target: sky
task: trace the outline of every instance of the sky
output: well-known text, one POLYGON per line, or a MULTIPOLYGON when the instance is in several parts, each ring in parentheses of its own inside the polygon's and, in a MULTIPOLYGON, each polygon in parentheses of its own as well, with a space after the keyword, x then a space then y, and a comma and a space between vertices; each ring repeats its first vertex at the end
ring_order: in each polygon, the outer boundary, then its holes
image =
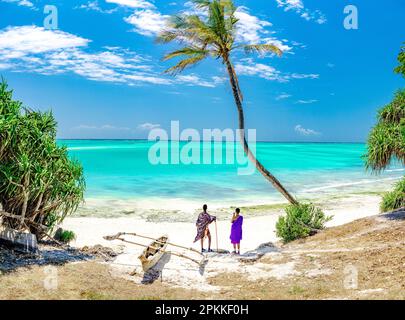
MULTIPOLYGON (((14 91, 14 97, 33 109, 52 110, 58 122, 58 137, 68 139, 144 139, 153 128, 170 129, 170 121, 180 121, 180 129, 236 129, 238 122, 237 113, 225 68, 219 60, 209 59, 175 77, 163 73, 173 62, 162 62, 162 57, 177 46, 157 44, 154 37, 165 27, 168 16, 180 12, 190 13, 195 10, 190 2, 177 0, 96 0, 70 1, 0 0, 0 74, 14 91), (57 10, 57 29, 52 29, 56 20, 51 20, 45 5, 53 5, 57 10)), ((237 41, 241 43, 271 43, 283 50, 283 55, 249 56, 237 52, 232 57, 244 96, 246 127, 256 129, 257 140, 270 141, 365 142, 368 132, 375 122, 376 111, 391 100, 395 91, 404 86, 404 79, 393 73, 400 47, 405 40, 405 1, 337 0, 333 1, 315 0, 236 0, 238 24, 237 41), (348 14, 343 11, 348 4, 357 7, 358 29, 345 29, 344 22, 348 14)))

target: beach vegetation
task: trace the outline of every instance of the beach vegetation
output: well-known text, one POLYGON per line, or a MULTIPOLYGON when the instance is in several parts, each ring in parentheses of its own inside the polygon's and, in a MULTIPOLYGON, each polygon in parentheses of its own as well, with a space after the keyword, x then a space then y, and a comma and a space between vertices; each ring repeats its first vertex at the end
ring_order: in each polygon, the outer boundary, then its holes
POLYGON ((395 186, 394 190, 390 192, 385 193, 382 198, 382 201, 380 205, 380 211, 382 212, 386 212, 405 207, 405 178, 404 178, 398 182, 395 186))
POLYGON ((394 69, 395 73, 402 74, 405 78, 405 43, 401 48, 400 53, 399 53, 397 58, 399 65, 394 69))
POLYGON ((73 231, 67 230, 65 230, 61 228, 59 228, 56 232, 54 238, 59 241, 65 243, 69 243, 74 240, 76 239, 76 235, 73 231))
POLYGON ((282 56, 282 50, 273 43, 241 43, 238 38, 238 19, 236 13, 237 9, 232 0, 191 0, 196 8, 196 13, 188 14, 182 13, 172 16, 169 20, 165 29, 157 36, 157 42, 165 44, 175 42, 181 45, 181 47, 165 55, 163 61, 177 59, 176 64, 165 71, 170 74, 176 75, 210 57, 222 62, 228 75, 238 113, 239 123, 239 137, 246 155, 260 173, 292 204, 298 204, 297 200, 290 194, 277 178, 262 165, 251 150, 248 144, 245 133, 245 118, 243 106, 243 96, 238 78, 233 62, 233 54, 239 51, 249 54, 269 55, 282 56))
POLYGON ((405 89, 400 89, 395 95, 394 100, 378 111, 377 123, 370 133, 368 139, 367 146, 368 150, 365 156, 366 168, 376 172, 380 172, 388 167, 394 159, 399 161, 405 165, 405 89))
POLYGON ((331 219, 331 217, 327 217, 320 208, 311 203, 301 203, 297 205, 290 205, 285 209, 286 215, 280 217, 276 225, 276 234, 286 243, 300 238, 304 238, 315 234, 325 228, 325 223, 331 219))
POLYGON ((58 146, 56 142, 57 123, 51 111, 35 111, 25 106, 20 102, 13 99, 13 91, 9 89, 4 79, 0 85, 0 202, 2 209, 2 225, 21 231, 29 231, 41 238, 47 234, 69 214, 75 211, 78 205, 82 202, 85 185, 82 166, 75 160, 69 159, 66 147, 58 146))
MULTIPOLYGON (((405 89, 401 89, 395 95, 393 101, 378 111, 377 123, 370 133, 367 144, 368 146, 367 154, 365 156, 366 168, 378 173, 387 168, 393 161, 397 161, 405 166, 405 89)), ((380 206, 381 213, 400 208, 405 207, 405 177, 397 183, 394 190, 384 194, 380 206)))

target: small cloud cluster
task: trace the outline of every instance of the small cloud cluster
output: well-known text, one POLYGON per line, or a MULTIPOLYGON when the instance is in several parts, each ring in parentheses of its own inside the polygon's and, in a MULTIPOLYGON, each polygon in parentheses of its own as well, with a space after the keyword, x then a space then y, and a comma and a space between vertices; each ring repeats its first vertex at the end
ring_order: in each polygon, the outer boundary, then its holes
POLYGON ((296 125, 294 129, 298 134, 305 136, 309 136, 320 135, 321 133, 316 131, 312 129, 308 129, 301 126, 303 125, 296 125))
POLYGON ((132 130, 128 127, 122 127, 116 126, 109 124, 107 124, 99 126, 87 125, 83 124, 72 128, 72 130, 79 131, 88 130, 113 131, 129 131, 132 130))
POLYGON ((293 79, 318 79, 320 75, 316 74, 312 74, 290 73, 283 73, 271 66, 264 64, 260 63, 256 63, 251 59, 245 59, 240 63, 236 64, 235 69, 238 74, 242 75, 253 76, 257 76, 264 79, 269 80, 281 82, 288 82, 293 79))
POLYGON ((323 24, 327 22, 326 16, 319 10, 316 10, 312 11, 306 8, 305 8, 304 4, 302 0, 276 0, 278 7, 282 7, 286 11, 293 11, 300 15, 302 18, 308 21, 313 21, 319 24, 323 24))
POLYGON ((32 9, 36 9, 35 5, 31 1, 27 0, 0 0, 0 2, 13 3, 18 5, 19 6, 27 7, 32 9))
POLYGON ((99 4, 98 0, 93 0, 95 1, 90 1, 84 4, 74 7, 74 9, 82 9, 88 11, 94 11, 102 13, 109 14, 113 13, 117 11, 118 7, 111 9, 103 9, 99 4))
POLYGON ((318 102, 319 101, 315 99, 312 99, 308 100, 299 100, 295 103, 300 104, 310 104, 318 102))
MULTIPOLYGON (((75 127, 71 128, 71 130, 76 131, 93 131, 106 132, 106 131, 113 132, 111 131, 120 132, 129 132, 134 131, 134 130, 128 127, 112 125, 113 124, 95 125, 82 124, 75 127)), ((137 125, 137 130, 145 131, 149 131, 153 129, 159 128, 162 126, 159 124, 155 124, 148 122, 137 125)))
POLYGON ((291 95, 286 93, 282 93, 276 97, 276 99, 277 101, 286 99, 291 97, 291 95))
POLYGON ((155 124, 147 122, 142 124, 141 124, 137 127, 139 130, 148 131, 158 128, 162 127, 161 126, 160 124, 155 124))

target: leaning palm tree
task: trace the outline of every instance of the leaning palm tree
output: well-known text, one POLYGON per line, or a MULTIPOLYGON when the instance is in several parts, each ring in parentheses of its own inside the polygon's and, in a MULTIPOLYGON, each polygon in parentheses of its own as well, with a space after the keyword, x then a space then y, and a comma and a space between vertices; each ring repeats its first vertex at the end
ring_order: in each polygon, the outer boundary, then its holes
POLYGON ((168 22, 167 29, 161 32, 157 38, 157 43, 164 43, 177 42, 185 45, 180 49, 176 50, 164 56, 163 60, 169 60, 175 58, 182 58, 177 64, 167 70, 165 72, 175 75, 181 72, 185 69, 194 65, 208 57, 212 57, 222 61, 227 70, 239 116, 239 124, 240 140, 243 146, 244 151, 248 158, 255 166, 260 173, 292 204, 298 204, 297 200, 290 194, 277 178, 272 175, 257 159, 250 149, 246 139, 245 133, 244 112, 242 103, 243 97, 239 84, 235 69, 231 61, 231 55, 234 51, 243 50, 248 54, 253 53, 263 54, 270 53, 280 56, 282 52, 278 47, 272 44, 240 44, 236 41, 238 20, 235 14, 237 9, 231 0, 192 0, 196 7, 202 14, 191 14, 193 15, 179 14, 171 17, 168 22))

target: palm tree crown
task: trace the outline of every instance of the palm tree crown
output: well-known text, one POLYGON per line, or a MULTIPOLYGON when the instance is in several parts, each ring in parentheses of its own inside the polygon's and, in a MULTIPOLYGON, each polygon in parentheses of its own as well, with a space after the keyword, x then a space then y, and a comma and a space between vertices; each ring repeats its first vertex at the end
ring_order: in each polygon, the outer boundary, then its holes
MULTIPOLYGON (((219 59, 225 64, 230 58, 231 51, 240 50, 244 50, 246 54, 255 53, 261 54, 272 53, 281 56, 282 52, 278 47, 272 44, 241 44, 236 41, 237 35, 237 26, 238 20, 235 15, 237 9, 231 0, 192 0, 198 10, 199 8, 202 15, 196 14, 189 15, 183 14, 173 15, 168 22, 168 28, 159 34, 157 38, 157 42, 162 43, 167 43, 175 41, 186 45, 185 46, 164 56, 163 60, 169 60, 175 58, 182 58, 177 64, 166 70, 166 73, 175 74, 182 72, 186 68, 194 65, 208 57, 219 59)), ((232 68, 235 78, 236 74, 232 66, 232 68)))

